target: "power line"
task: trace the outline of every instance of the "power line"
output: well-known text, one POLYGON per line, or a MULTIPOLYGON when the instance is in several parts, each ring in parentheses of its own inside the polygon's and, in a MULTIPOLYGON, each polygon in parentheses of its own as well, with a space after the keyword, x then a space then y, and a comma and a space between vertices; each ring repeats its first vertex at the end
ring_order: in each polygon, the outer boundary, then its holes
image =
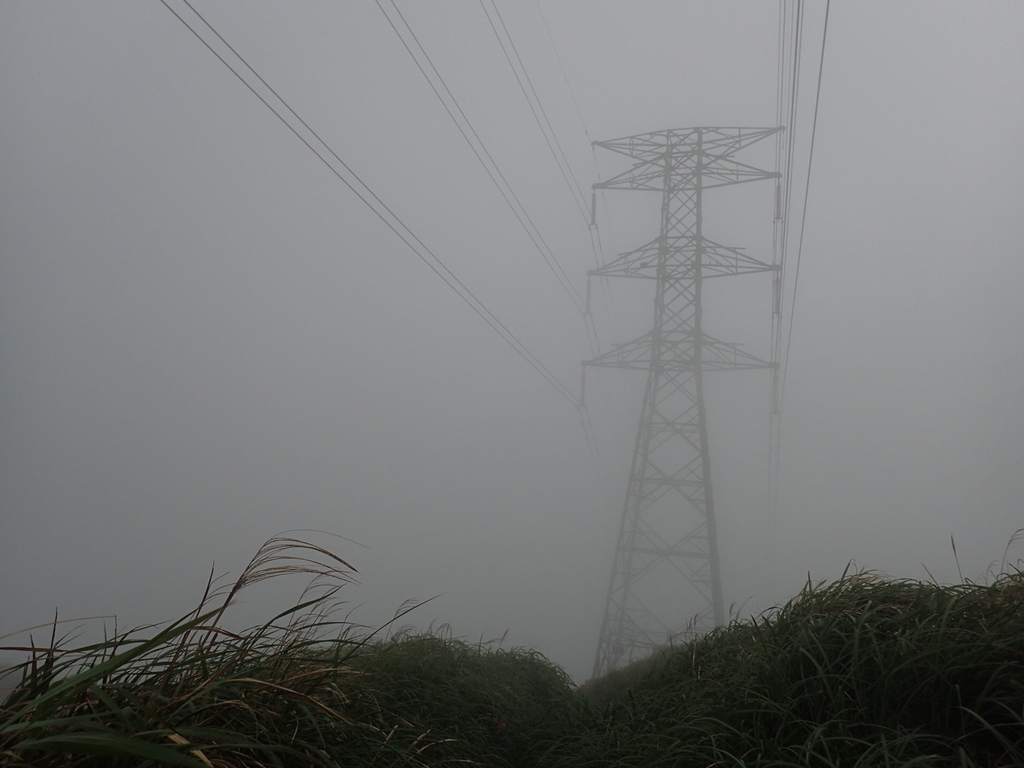
POLYGON ((375 0, 378 7, 424 77, 495 186, 560 284, 579 311, 584 314, 583 301, 564 269, 557 259, 477 132, 442 77, 408 22, 395 3, 391 0, 392 6, 462 120, 457 117, 380 1, 375 0))
MULTIPOLYGON (((793 182, 802 60, 804 2, 799 0, 791 5, 787 0, 779 0, 777 71, 777 118, 779 125, 785 120, 788 129, 785 138, 780 134, 776 147, 776 168, 782 171, 782 181, 776 189, 775 212, 773 228, 773 265, 779 270, 774 279, 772 302, 772 377, 768 456, 768 524, 767 539, 769 571, 774 543, 774 521, 778 513, 782 406, 780 360, 784 353, 788 361, 788 345, 783 352, 784 319, 782 309, 788 274, 789 226, 793 204, 793 182)), ((805 188, 804 203, 806 212, 807 191, 805 188)))
MULTIPOLYGON (((794 148, 796 139, 802 36, 803 1, 797 0, 790 15, 788 0, 779 0, 777 105, 777 124, 787 126, 785 134, 779 132, 776 144, 776 168, 782 172, 782 177, 776 188, 773 233, 773 264, 778 270, 773 286, 772 309, 772 340, 771 361, 777 366, 783 354, 782 338, 783 334, 782 304, 786 287, 786 272, 789 241, 789 222, 791 218, 794 157, 794 148)), ((778 422, 781 416, 779 392, 780 375, 777 367, 773 374, 771 416, 772 427, 769 450, 769 466, 777 452, 778 422)))
MULTIPOLYGON (((591 146, 595 171, 599 183, 602 180, 595 150, 585 121, 549 26, 540 4, 539 0, 534 0, 547 36, 551 46, 584 133, 591 146)), ((589 225, 592 253, 594 257, 595 267, 599 269, 603 264, 603 246, 601 242, 600 232, 597 226, 595 212, 596 197, 592 197, 592 207, 589 225)), ((615 313, 607 278, 603 277, 599 281, 610 313, 614 319, 615 313)))
POLYGON ((804 5, 802 0, 798 0, 792 13, 792 46, 790 55, 786 46, 789 23, 786 0, 779 0, 779 89, 777 105, 780 117, 788 102, 789 122, 788 142, 777 146, 777 161, 786 167, 784 219, 780 222, 776 211, 777 248, 781 256, 777 262, 780 272, 773 302, 773 338, 772 361, 777 365, 782 356, 781 377, 778 366, 773 373, 772 398, 768 460, 769 470, 769 548, 774 540, 771 522, 778 508, 780 434, 783 399, 787 380, 809 196, 823 68, 826 47, 830 0, 826 2, 816 87, 815 100, 804 189, 795 268, 785 344, 783 346, 782 291, 785 286, 790 215, 793 202, 791 194, 794 159, 794 151, 802 42, 804 5), (785 93, 787 65, 793 67, 789 93, 785 93))
POLYGON ((563 63, 541 7, 539 0, 535 0, 536 5, 548 38, 550 42, 574 106, 587 139, 590 140, 590 135, 585 122, 577 100, 568 77, 563 63))
MULTIPOLYGON (((585 328, 592 353, 596 355, 600 354, 600 344, 590 311, 588 299, 585 303, 574 285, 522 203, 435 65, 413 29, 394 1, 390 0, 390 4, 450 101, 450 106, 397 26, 380 1, 374 0, 382 13, 466 142, 562 287, 583 316, 585 328), (461 123, 453 111, 452 106, 461 118, 461 123)), ((598 461, 600 453, 582 386, 577 404, 584 435, 593 458, 598 461)))
MULTIPOLYGON (((782 171, 781 183, 776 187, 776 205, 773 241, 773 263, 779 271, 773 286, 772 362, 778 365, 783 355, 783 335, 782 304, 786 287, 789 241, 789 225, 793 203, 793 181, 799 98, 804 7, 803 0, 797 0, 790 15, 787 0, 779 0, 777 117, 780 124, 785 120, 787 127, 785 139, 780 133, 776 146, 776 167, 782 171)), ((769 466, 777 452, 778 422, 781 416, 780 377, 777 367, 773 373, 772 396, 772 433, 769 450, 769 466)))
MULTIPOLYGON (((572 169, 528 73, 498 8, 495 0, 491 0, 491 5, 519 65, 519 71, 514 65, 503 40, 486 7, 484 0, 480 0, 480 4, 494 33, 547 144, 578 208, 589 226, 590 220, 587 214, 586 199, 572 169), (523 83, 524 78, 533 96, 532 102, 523 83), (523 78, 518 75, 521 70, 523 78)), ((593 352, 597 353, 600 346, 595 326, 591 322, 586 324, 588 339, 593 352)))
POLYGON ((792 69, 792 78, 789 91, 789 105, 787 147, 785 151, 786 168, 784 173, 785 185, 784 216, 782 237, 783 269, 785 269, 785 257, 788 247, 789 222, 791 218, 789 214, 792 206, 792 189, 793 167, 795 155, 796 127, 799 98, 799 85, 802 59, 803 11, 803 0, 797 0, 793 20, 792 51, 790 62, 792 69))
POLYGON ((522 72, 523 76, 521 77, 503 40, 483 0, 480 0, 480 4, 509 64, 534 117, 562 175, 585 221, 589 223, 586 200, 574 175, 536 92, 494 0, 491 0, 492 6, 522 72), (524 78, 533 96, 532 101, 524 83, 524 78), (547 123, 547 131, 543 124, 547 123))
MULTIPOLYGON (((540 99, 497 6, 496 0, 491 0, 491 6, 519 66, 518 71, 492 18, 483 0, 480 0, 480 4, 509 64, 534 117, 577 206, 580 210, 589 227, 592 223, 592 218, 588 216, 585 197, 540 99), (531 101, 526 85, 533 97, 531 101), (521 70, 523 77, 518 74, 521 70)), ((598 354, 600 346, 596 329, 592 322, 587 322, 588 339, 593 353, 598 354)), ((596 249, 594 253, 596 259, 596 249)))
POLYGON ((553 127, 523 62, 513 39, 510 34, 498 8, 496 0, 491 0, 495 13, 507 38, 521 70, 547 127, 551 137, 557 147, 560 156, 565 169, 571 177, 574 186, 585 208, 586 198, 569 162, 562 145, 553 127))
POLYGON ((808 203, 817 121, 819 108, 822 76, 826 45, 830 0, 827 0, 824 20, 816 90, 815 105, 813 116, 805 191, 804 196, 793 289, 790 312, 785 357, 780 395, 780 403, 784 396, 791 345, 797 293, 808 203))
POLYGON ((573 394, 459 279, 337 154, 254 69, 187 0, 181 0, 232 53, 309 132, 324 149, 344 168, 351 180, 336 169, 324 155, 313 146, 281 112, 277 109, 190 24, 164 0, 159 1, 219 60, 343 183, 443 281, 521 357, 554 388, 578 409, 581 404, 573 394))
MULTIPOLYGON (((596 177, 599 183, 602 181, 597 155, 578 101, 570 81, 556 43, 541 6, 540 0, 535 0, 536 7, 562 76, 587 140, 591 147, 593 161, 596 177)), ((605 264, 604 249, 596 216, 596 189, 592 194, 591 215, 588 227, 591 247, 595 268, 599 269, 605 264)), ((598 280, 613 333, 618 337, 618 319, 607 275, 600 276, 598 280)), ((595 357, 602 354, 597 328, 591 310, 591 284, 588 276, 585 320, 588 322, 588 334, 593 334, 591 346, 595 357)), ((605 380, 601 378, 599 384, 609 413, 613 413, 615 408, 605 380)), ((581 399, 584 409, 588 408, 583 394, 586 382, 586 368, 584 367, 581 378, 581 399)), ((586 415, 587 424, 593 429, 588 409, 586 415)), ((599 454, 595 440, 594 451, 599 454)), ((602 199, 605 192, 602 188, 602 199)))

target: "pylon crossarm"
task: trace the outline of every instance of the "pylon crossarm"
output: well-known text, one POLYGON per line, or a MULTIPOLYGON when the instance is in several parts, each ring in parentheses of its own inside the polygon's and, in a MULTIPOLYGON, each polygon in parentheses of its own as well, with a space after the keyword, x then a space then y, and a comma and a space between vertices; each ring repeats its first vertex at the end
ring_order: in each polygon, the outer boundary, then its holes
POLYGON ((591 360, 584 361, 583 366, 625 368, 647 370, 650 366, 651 331, 646 334, 632 341, 613 345, 611 350, 591 360))
POLYGON ((777 367, 777 363, 766 361, 740 349, 738 344, 723 342, 704 334, 701 344, 704 353, 703 366, 705 370, 771 369, 777 367))
POLYGON ((778 271, 781 265, 773 265, 747 255, 740 249, 723 246, 705 240, 703 256, 707 259, 702 265, 702 272, 705 279, 715 277, 778 271))
POLYGON ((745 164, 739 163, 729 158, 722 158, 714 161, 703 168, 703 188, 708 189, 760 180, 781 178, 781 174, 776 172, 767 172, 745 164), (715 179, 718 183, 710 182, 715 179))
POLYGON ((698 363, 692 338, 666 333, 661 343, 661 355, 657 358, 652 357, 652 332, 630 342, 613 345, 612 349, 596 358, 583 362, 584 366, 642 370, 649 370, 654 366, 667 373, 693 370, 699 365, 705 371, 764 369, 776 368, 776 364, 741 350, 737 344, 722 342, 703 333, 700 344, 701 357, 698 363))
POLYGON ((653 163, 644 162, 636 165, 624 172, 603 182, 593 185, 593 189, 621 189, 639 191, 651 191, 664 192, 664 169, 653 163))
POLYGON ((764 171, 731 159, 732 155, 751 144, 775 134, 783 128, 757 129, 723 128, 692 128, 658 132, 620 139, 594 143, 594 145, 625 155, 639 161, 629 169, 601 183, 594 185, 594 189, 622 189, 660 191, 668 189, 665 179, 669 177, 671 186, 679 188, 688 186, 687 181, 696 186, 698 173, 719 180, 719 184, 703 183, 704 188, 767 178, 779 178, 779 173, 764 171))
MULTIPOLYGON (((692 234, 666 238, 664 245, 659 237, 632 251, 620 255, 600 268, 586 272, 589 277, 619 277, 648 279, 693 280, 696 276, 695 252, 697 244, 692 234), (661 253, 665 254, 663 267, 658 265, 661 253)), ((703 250, 702 276, 706 278, 775 271, 779 271, 779 267, 746 255, 742 249, 729 247, 704 239, 702 244, 703 250)))
POLYGON ((758 128, 726 127, 694 127, 659 131, 597 142, 593 145, 637 159, 648 159, 663 154, 669 145, 681 153, 698 149, 698 141, 703 151, 709 152, 717 148, 723 148, 734 152, 781 131, 784 127, 758 128))

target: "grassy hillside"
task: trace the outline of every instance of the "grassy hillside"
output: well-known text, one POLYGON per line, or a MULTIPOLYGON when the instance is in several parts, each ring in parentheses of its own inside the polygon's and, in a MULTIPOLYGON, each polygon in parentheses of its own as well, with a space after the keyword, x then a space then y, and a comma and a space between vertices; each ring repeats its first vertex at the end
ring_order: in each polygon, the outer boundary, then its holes
POLYGON ((768 617, 737 623, 618 674, 583 686, 601 710, 602 732, 592 729, 581 739, 577 753, 586 765, 750 765, 769 766, 1024 765, 1024 577, 1017 573, 988 586, 964 584, 950 587, 858 575, 806 591, 768 617))
POLYGON ((195 613, 156 632, 132 633, 90 647, 67 649, 56 643, 36 650, 21 672, 21 683, 0 707, 0 766, 434 766, 449 765, 520 766, 1024 766, 1024 575, 1004 576, 990 585, 942 586, 856 575, 805 591, 771 614, 729 626, 577 690, 562 671, 535 652, 470 645, 444 634, 367 638, 331 618, 333 587, 348 577, 347 564, 317 546, 281 537, 267 544, 236 584, 222 594, 209 594, 195 613), (297 570, 317 578, 307 601, 263 626, 238 635, 218 628, 224 609, 240 588, 266 578, 297 570))

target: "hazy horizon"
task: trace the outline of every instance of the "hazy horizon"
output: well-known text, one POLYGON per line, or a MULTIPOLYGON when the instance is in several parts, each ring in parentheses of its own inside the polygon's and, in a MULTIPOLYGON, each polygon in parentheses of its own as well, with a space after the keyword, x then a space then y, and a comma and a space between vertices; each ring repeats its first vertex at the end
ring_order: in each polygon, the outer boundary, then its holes
MULTIPOLYGON (((335 550, 358 569, 359 584, 343 590, 354 621, 377 626, 408 600, 434 599, 402 620, 419 627, 449 623, 455 635, 535 647, 582 681, 592 665, 643 390, 643 373, 588 371, 587 396, 598 452, 589 449, 577 411, 467 307, 159 2, 8 2, 0 4, 0 436, 0 577, 5 585, 0 636, 53 618, 117 614, 120 628, 175 618, 196 604, 210 571, 237 574, 264 540, 286 529, 315 529, 342 536, 335 550)), ((831 4, 782 428, 779 512, 767 509, 768 376, 762 372, 720 373, 707 397, 726 602, 749 614, 786 600, 810 579, 834 579, 850 564, 908 578, 982 579, 1024 520, 1024 151, 1015 140, 1024 125, 1024 5, 1011 2, 865 2, 831 4)), ((574 393, 590 349, 582 317, 530 242, 375 3, 223 2, 192 4, 491 311, 574 393)), ((778 4, 762 2, 498 2, 497 6, 583 192, 627 165, 590 142, 677 126, 775 126, 778 4)), ((399 7, 578 291, 595 263, 587 219, 570 194, 480 5, 439 0, 399 7)), ((763 356, 769 349, 771 281, 751 276, 708 288, 708 331, 763 356)), ((772 189, 720 190, 706 202, 710 238, 756 255, 771 253, 772 189)), ((598 196, 597 221, 605 260, 657 235, 656 197, 611 191, 598 196)), ((627 341, 650 327, 650 286, 593 284, 594 320, 602 346, 627 341)), ((805 164, 825 3, 807 3, 796 156, 805 164)), ((269 601, 255 596, 236 607, 245 624, 269 619, 269 601)), ((302 589, 295 583, 274 593, 276 605, 302 589)))

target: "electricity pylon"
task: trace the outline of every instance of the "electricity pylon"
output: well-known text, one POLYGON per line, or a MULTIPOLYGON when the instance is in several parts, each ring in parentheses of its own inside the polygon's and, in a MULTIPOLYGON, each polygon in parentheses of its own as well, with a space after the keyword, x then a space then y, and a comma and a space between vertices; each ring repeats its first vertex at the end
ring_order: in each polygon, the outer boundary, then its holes
POLYGON ((593 144, 634 159, 633 167, 593 188, 661 192, 661 231, 655 239, 587 274, 592 277, 629 277, 655 281, 653 330, 632 341, 620 344, 583 365, 647 371, 647 381, 594 668, 595 677, 651 653, 685 631, 701 632, 725 623, 715 519, 703 377, 707 371, 770 368, 772 364, 706 334, 702 326, 702 284, 705 279, 761 272, 778 272, 778 267, 712 241, 704 235, 702 209, 705 189, 780 177, 780 173, 761 170, 733 159, 738 151, 783 129, 700 127, 646 133, 593 144))

